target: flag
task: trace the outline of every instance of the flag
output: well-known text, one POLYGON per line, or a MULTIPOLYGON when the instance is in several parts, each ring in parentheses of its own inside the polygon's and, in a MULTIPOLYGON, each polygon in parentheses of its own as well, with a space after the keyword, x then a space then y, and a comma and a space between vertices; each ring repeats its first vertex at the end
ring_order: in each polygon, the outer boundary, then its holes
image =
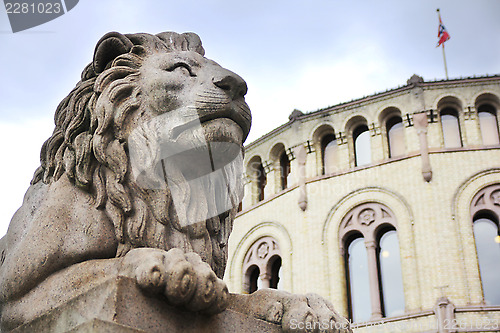
POLYGON ((439 39, 436 48, 445 42, 450 39, 450 36, 442 22, 440 15, 439 16, 439 20, 438 37, 439 39))

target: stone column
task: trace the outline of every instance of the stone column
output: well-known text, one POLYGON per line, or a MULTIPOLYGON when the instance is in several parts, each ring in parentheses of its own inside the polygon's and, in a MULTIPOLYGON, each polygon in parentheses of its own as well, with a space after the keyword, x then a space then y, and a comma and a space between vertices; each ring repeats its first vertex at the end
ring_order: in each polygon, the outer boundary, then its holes
POLYGON ((372 313, 371 320, 376 320, 382 318, 382 314, 380 294, 379 287, 380 285, 379 280, 377 260, 377 252, 376 254, 377 245, 375 241, 370 241, 366 240, 365 244, 367 252, 367 256, 369 276, 370 288, 370 294, 372 313))
POLYGON ((262 288, 270 288, 270 283, 271 275, 267 272, 264 271, 259 277, 261 280, 262 284, 262 288))
POLYGON ((299 193, 298 204, 302 211, 305 211, 307 208, 307 196, 305 180, 306 180, 306 160, 307 154, 304 145, 300 144, 299 146, 295 147, 295 151, 297 162, 298 169, 297 172, 297 178, 299 189, 298 187, 299 193))
POLYGON ((264 168, 266 173, 266 186, 264 190, 264 196, 266 199, 275 194, 276 193, 275 188, 275 172, 274 167, 272 162, 270 162, 266 161, 266 164, 264 168))
POLYGON ((443 296, 438 299, 434 310, 437 317, 438 325, 438 333, 446 333, 457 332, 456 325, 452 324, 455 318, 455 307, 450 301, 447 297, 443 296))
POLYGON ((424 111, 420 113, 417 113, 413 115, 415 129, 419 138, 420 148, 420 152, 422 164, 422 175, 425 181, 429 182, 432 178, 432 169, 430 164, 428 144, 427 137, 427 125, 428 127, 427 115, 424 111))

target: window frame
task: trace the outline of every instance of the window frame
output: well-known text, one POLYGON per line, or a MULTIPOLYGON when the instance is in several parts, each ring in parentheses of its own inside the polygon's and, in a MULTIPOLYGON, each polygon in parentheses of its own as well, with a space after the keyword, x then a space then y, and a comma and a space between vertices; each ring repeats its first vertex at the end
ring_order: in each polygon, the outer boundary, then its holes
MULTIPOLYGON (((258 280, 260 280, 262 288, 270 288, 271 279, 273 278, 272 273, 273 264, 279 259, 281 260, 280 270, 282 270, 283 264, 283 257, 281 253, 279 245, 275 238, 271 236, 264 236, 255 241, 248 249, 244 257, 242 269, 244 278, 243 285, 243 291, 246 293, 250 293, 251 289, 251 280, 250 280, 254 267, 258 267, 259 271, 259 275, 258 280)), ((279 278, 277 284, 279 287, 279 278)))
MULTIPOLYGON (((341 253, 343 253, 345 272, 347 309, 350 317, 348 318, 353 319, 352 297, 350 283, 348 255, 349 256, 348 246, 361 235, 364 239, 367 250, 367 254, 369 271, 371 304, 371 311, 372 315, 369 321, 384 318, 383 299, 383 291, 381 277, 380 261, 378 257, 380 246, 380 238, 388 231, 395 230, 399 238, 399 234, 395 217, 391 210, 383 204, 376 202, 366 202, 356 206, 345 215, 340 224, 339 237, 341 249, 341 253)), ((401 275, 403 278, 403 265, 401 259, 401 245, 398 240, 401 275)), ((403 311, 406 312, 406 300, 404 286, 401 295, 402 294, 404 307, 403 311)))

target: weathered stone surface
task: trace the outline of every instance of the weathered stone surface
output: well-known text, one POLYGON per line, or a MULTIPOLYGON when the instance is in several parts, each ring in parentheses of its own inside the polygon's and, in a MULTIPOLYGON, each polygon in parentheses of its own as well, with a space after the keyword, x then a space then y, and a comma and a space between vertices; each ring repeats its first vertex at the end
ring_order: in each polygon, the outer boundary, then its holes
POLYGON ((251 117, 249 108, 244 99, 248 87, 242 78, 205 57, 199 37, 193 33, 127 34, 113 32, 105 35, 97 44, 92 62, 83 71, 81 80, 55 111, 55 131, 42 147, 40 168, 36 172, 21 207, 13 217, 6 236, 0 242, 0 302, 2 331, 36 332, 63 332, 69 329, 90 330, 101 325, 112 325, 112 330, 118 330, 117 324, 153 332, 178 331, 263 331, 277 328, 252 319, 258 318, 286 329, 293 328, 292 322, 340 320, 329 303, 315 295, 294 295, 275 290, 262 291, 251 295, 230 295, 222 279, 227 260, 227 244, 243 188, 242 145, 250 129, 251 117), (124 292, 123 284, 134 290, 124 292))
POLYGON ((67 303, 14 330, 13 333, 29 333, 36 332, 40 333, 69 332, 118 332, 122 333, 135 332, 148 332, 152 333, 175 332, 276 332, 282 331, 279 326, 230 310, 212 316, 202 315, 189 311, 182 311, 175 307, 168 305, 166 301, 160 297, 145 294, 132 278, 120 277, 102 283, 86 293, 71 300, 67 303))

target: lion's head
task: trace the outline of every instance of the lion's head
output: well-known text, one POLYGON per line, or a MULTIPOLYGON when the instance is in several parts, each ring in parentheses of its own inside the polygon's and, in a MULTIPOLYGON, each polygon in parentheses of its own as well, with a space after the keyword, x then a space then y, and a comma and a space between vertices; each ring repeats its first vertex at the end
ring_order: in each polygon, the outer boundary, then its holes
POLYGON ((58 106, 55 117, 55 131, 42 147, 41 164, 32 181, 50 184, 66 174, 72 182, 92 197, 97 209, 103 209, 114 226, 118 243, 117 256, 122 256, 134 247, 153 247, 167 250, 174 247, 195 251, 210 264, 219 277, 223 276, 227 255, 226 246, 238 202, 232 201, 232 206, 224 208, 209 194, 225 186, 204 181, 190 182, 194 177, 203 178, 204 171, 199 171, 200 156, 209 153, 214 171, 214 161, 231 160, 237 161, 236 165, 224 162, 219 167, 220 178, 238 189, 242 186, 237 156, 249 131, 251 122, 250 110, 244 100, 247 88, 245 82, 238 76, 206 58, 199 37, 192 33, 181 34, 166 32, 157 35, 141 34, 124 35, 114 32, 105 35, 97 44, 93 62, 84 69, 81 80, 74 89, 58 106), (144 170, 153 167, 152 174, 163 176, 167 186, 145 186, 152 181, 144 170), (170 159, 162 159, 165 153, 158 153, 165 145, 176 148, 170 159), (217 216, 209 212, 210 205, 220 207, 217 216), (131 162, 130 153, 133 148, 138 158, 131 162), (210 149, 221 143, 222 149, 210 149), (176 195, 172 195, 171 187, 175 187, 176 195))

